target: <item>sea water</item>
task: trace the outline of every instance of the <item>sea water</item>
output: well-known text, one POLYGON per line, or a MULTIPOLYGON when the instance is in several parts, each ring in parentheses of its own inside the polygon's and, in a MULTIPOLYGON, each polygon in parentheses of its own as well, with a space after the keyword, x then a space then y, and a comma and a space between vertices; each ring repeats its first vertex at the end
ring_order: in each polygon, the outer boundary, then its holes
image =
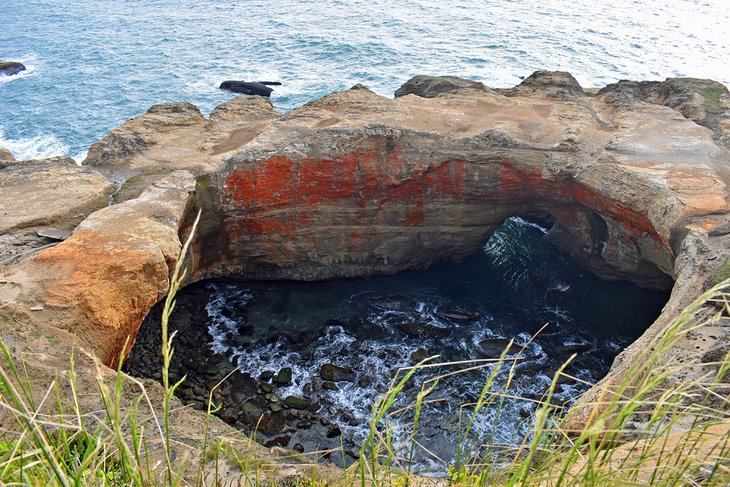
POLYGON ((205 113, 234 95, 217 89, 225 79, 282 81, 271 97, 276 108, 286 111, 331 92, 360 83, 387 97, 413 74, 456 75, 479 80, 492 87, 510 87, 537 69, 570 71, 584 87, 602 86, 620 79, 661 79, 678 76, 704 77, 730 84, 730 4, 724 0, 691 0, 539 1, 516 0, 469 2, 450 0, 357 1, 325 0, 224 2, 208 0, 73 0, 0 0, 0 59, 19 60, 29 68, 19 76, 0 77, 0 146, 10 149, 18 159, 66 154, 82 162, 89 145, 129 118, 140 114, 156 102, 185 101, 198 105, 205 113))

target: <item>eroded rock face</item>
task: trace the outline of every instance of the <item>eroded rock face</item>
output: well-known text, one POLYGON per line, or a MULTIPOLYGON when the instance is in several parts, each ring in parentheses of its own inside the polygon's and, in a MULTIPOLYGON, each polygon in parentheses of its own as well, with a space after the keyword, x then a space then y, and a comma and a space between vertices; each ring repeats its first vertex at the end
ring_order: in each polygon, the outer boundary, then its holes
POLYGON ((198 236, 200 275, 238 274, 261 279, 313 279, 386 273, 430 265, 442 259, 460 259, 482 246, 493 230, 509 216, 547 211, 556 221, 549 238, 595 272, 608 279, 630 279, 642 285, 664 289, 671 285, 679 224, 697 216, 726 211, 725 183, 719 173, 728 152, 713 141, 712 133, 667 108, 647 104, 622 111, 598 97, 584 95, 570 75, 538 73, 523 86, 534 87, 524 97, 519 87, 508 97, 492 92, 455 92, 428 99, 409 96, 390 101, 362 88, 336 93, 294 111, 271 124, 229 158, 219 172, 211 174, 209 186, 198 194, 202 208, 216 222, 198 236), (547 88, 554 77, 559 80, 555 89, 547 88))
POLYGON ((109 196, 114 190, 113 184, 102 175, 90 169, 79 167, 71 158, 53 158, 44 160, 18 162, 0 170, 0 234, 6 234, 11 231, 38 225, 51 225, 74 226, 87 215, 107 205, 109 196))
POLYGON ((431 76, 419 75, 411 79, 405 83, 395 92, 394 97, 399 97, 411 94, 426 98, 432 98, 444 93, 466 88, 471 88, 479 90, 489 91, 482 83, 467 79, 454 76, 431 76))
POLYGON ((178 171, 150 186, 137 198, 95 212, 81 223, 67 240, 11 267, 4 274, 0 294, 8 310, 76 334, 82 346, 88 347, 107 364, 113 365, 125 346, 131 347, 140 324, 150 308, 168 292, 170 275, 177 261, 181 246, 178 236, 178 227, 188 203, 188 197, 195 187, 195 178, 187 171, 178 171))

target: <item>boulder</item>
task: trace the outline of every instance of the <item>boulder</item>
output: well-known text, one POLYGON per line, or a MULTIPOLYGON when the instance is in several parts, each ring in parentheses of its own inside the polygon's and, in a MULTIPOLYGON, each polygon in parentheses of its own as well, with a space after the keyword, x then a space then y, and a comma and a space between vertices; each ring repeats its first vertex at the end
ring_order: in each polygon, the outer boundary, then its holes
POLYGON ((241 93, 245 95, 252 95, 265 97, 269 97, 272 93, 273 89, 262 83, 258 82, 250 82, 242 81, 228 80, 223 82, 222 82, 219 88, 237 93, 241 93))
POLYGON ((475 81, 455 76, 431 76, 419 75, 412 78, 399 87, 395 92, 394 96, 397 98, 411 94, 425 98, 432 98, 445 93, 465 88, 471 88, 484 91, 489 91, 482 83, 475 81))
POLYGON ((476 354, 482 358, 495 359, 500 357, 502 353, 506 351, 506 355, 513 355, 523 348, 513 342, 510 344, 511 340, 504 338, 487 338, 480 341, 475 349, 476 354))
POLYGON ((321 366, 319 375, 322 380, 332 382, 347 381, 354 382, 356 375, 355 371, 348 367, 343 367, 328 363, 321 366))
POLYGON ((8 166, 16 162, 16 160, 12 153, 8 150, 4 148, 0 147, 0 169, 8 166))
POLYGON ((0 61, 0 74, 7 76, 15 75, 21 72, 26 70, 26 68, 22 63, 15 61, 0 61))

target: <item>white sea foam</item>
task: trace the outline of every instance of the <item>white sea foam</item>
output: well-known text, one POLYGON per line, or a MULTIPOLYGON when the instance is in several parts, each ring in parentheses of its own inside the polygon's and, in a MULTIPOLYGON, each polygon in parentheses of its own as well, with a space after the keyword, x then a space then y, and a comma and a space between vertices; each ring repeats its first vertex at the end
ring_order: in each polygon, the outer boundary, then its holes
POLYGON ((66 155, 69 151, 69 147, 52 135, 45 135, 15 138, 6 137, 3 131, 0 129, 0 146, 9 150, 17 160, 38 159, 66 155))
POLYGON ((12 76, 8 76, 0 74, 0 85, 2 85, 25 78, 33 76, 36 74, 36 66, 33 64, 31 64, 27 61, 19 61, 23 63, 26 69, 12 76))

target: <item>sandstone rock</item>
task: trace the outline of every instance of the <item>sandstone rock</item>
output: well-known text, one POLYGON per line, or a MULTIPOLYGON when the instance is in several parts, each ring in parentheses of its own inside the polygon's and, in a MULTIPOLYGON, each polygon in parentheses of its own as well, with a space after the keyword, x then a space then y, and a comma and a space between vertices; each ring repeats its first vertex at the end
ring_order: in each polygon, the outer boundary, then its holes
POLYGON ((0 180, 0 234, 23 228, 51 225, 73 227, 86 216, 107 205, 109 196, 114 189, 113 184, 99 173, 87 168, 80 167, 70 160, 50 161, 26 161, 4 168, 0 180))
POLYGON ((598 96, 605 98, 612 105, 625 110, 630 110, 636 103, 644 102, 667 106, 677 111, 684 117, 713 130, 716 140, 730 148, 730 93, 727 87, 720 83, 711 80, 691 78, 669 78, 663 82, 653 81, 638 81, 623 80, 605 87, 598 92, 598 96))
POLYGON ((22 63, 15 61, 0 61, 0 74, 7 76, 15 75, 21 72, 26 70, 26 68, 22 63))
POLYGON ((145 114, 128 121, 113 131, 103 141, 91 145, 83 165, 94 166, 101 166, 126 162, 135 155, 156 144, 166 135, 171 135, 184 129, 205 124, 206 120, 202 115, 197 107, 188 103, 166 103, 152 106, 145 114))
POLYGON ((425 98, 432 98, 440 95, 440 94, 465 88, 471 88, 485 91, 489 91, 482 83, 467 79, 454 76, 428 76, 420 75, 412 78, 398 88, 395 93, 395 98, 407 95, 412 94, 425 98))
POLYGON ((8 150, 4 148, 0 147, 0 169, 1 169, 16 162, 16 160, 12 153, 8 150))
MULTIPOLYGON (((46 310, 32 317, 76 334, 79 340, 106 363, 114 364, 120 353, 131 347, 142 320, 150 308, 167 292, 171 271, 177 260, 181 245, 178 235, 178 228, 188 201, 188 196, 194 188, 194 178, 187 172, 179 171, 146 190, 139 198, 94 212, 76 228, 70 238, 9 270, 7 281, 13 283, 13 307, 21 311, 29 300, 46 304, 46 310)), ((77 167, 75 171, 87 171, 77 167)))

